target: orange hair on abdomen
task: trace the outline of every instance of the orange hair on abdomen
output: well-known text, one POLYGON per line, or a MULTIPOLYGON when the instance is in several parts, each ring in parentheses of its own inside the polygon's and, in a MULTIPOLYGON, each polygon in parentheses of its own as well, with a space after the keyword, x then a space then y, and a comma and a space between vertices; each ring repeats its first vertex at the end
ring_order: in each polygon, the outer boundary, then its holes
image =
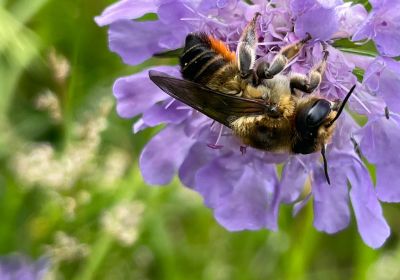
POLYGON ((234 61, 236 60, 236 56, 234 52, 230 51, 227 45, 226 45, 221 41, 209 35, 208 38, 210 42, 211 46, 212 49, 219 54, 220 54, 224 57, 223 58, 229 61, 234 61))

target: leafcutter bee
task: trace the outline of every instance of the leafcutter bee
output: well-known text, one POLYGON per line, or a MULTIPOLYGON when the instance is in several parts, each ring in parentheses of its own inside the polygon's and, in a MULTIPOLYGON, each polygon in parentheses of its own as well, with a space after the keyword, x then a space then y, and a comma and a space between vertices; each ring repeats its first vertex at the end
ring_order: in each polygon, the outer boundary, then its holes
POLYGON ((201 33, 194 33, 187 36, 183 52, 180 57, 181 72, 184 79, 179 79, 160 72, 154 71, 149 72, 150 79, 167 94, 201 112, 216 121, 232 129, 233 133, 239 137, 244 144, 259 149, 274 152, 285 152, 299 154, 307 154, 320 151, 323 157, 326 180, 330 184, 325 153, 325 147, 333 134, 335 122, 341 113, 355 86, 353 86, 343 101, 338 100, 332 101, 309 94, 319 86, 327 63, 328 53, 324 48, 323 59, 306 74, 293 73, 286 75, 280 74, 286 65, 299 53, 301 49, 312 37, 308 34, 304 39, 282 48, 269 65, 267 62, 255 63, 257 43, 256 22, 260 14, 256 14, 253 19, 245 28, 240 38, 236 53, 231 52, 225 44, 211 36, 201 33), (298 90, 304 94, 299 95, 298 90))

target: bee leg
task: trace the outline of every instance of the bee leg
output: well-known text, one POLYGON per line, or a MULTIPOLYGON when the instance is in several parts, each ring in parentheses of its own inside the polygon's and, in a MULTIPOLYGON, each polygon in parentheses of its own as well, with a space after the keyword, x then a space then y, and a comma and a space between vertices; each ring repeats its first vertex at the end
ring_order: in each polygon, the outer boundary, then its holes
POLYGON ((252 20, 245 28, 240 38, 236 54, 241 77, 246 78, 254 74, 253 68, 255 63, 256 55, 257 42, 256 25, 257 20, 261 13, 256 13, 252 20))
POLYGON ((322 60, 317 66, 313 68, 307 76, 306 75, 298 74, 297 73, 292 75, 290 81, 290 85, 292 89, 298 89, 306 93, 312 93, 320 84, 322 80, 322 76, 326 68, 327 60, 329 53, 324 49, 324 55, 322 60))
POLYGON ((324 55, 322 60, 317 66, 312 69, 308 75, 309 76, 310 84, 307 92, 306 90, 305 92, 310 93, 316 89, 320 84, 322 80, 322 76, 326 68, 327 63, 327 59, 329 55, 329 52, 324 48, 324 55))
POLYGON ((292 90, 293 92, 293 89, 297 89, 304 92, 308 92, 310 87, 310 83, 309 78, 305 75, 297 73, 292 73, 290 77, 290 87, 292 90))
POLYGON ((269 68, 265 71, 264 76, 259 78, 270 79, 274 76, 282 71, 290 60, 294 58, 300 51, 303 46, 311 39, 311 35, 307 32, 307 37, 302 40, 289 45, 284 47, 280 51, 274 58, 269 68))
POLYGON ((240 152, 243 154, 241 155, 245 155, 247 151, 247 146, 242 146, 241 144, 240 148, 240 152))

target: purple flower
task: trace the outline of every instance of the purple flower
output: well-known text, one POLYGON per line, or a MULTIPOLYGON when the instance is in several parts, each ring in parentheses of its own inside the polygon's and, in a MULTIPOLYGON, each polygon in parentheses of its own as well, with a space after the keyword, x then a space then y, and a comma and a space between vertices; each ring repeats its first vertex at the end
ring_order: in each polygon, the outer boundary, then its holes
MULTIPOLYGON (((313 38, 300 54, 285 70, 306 73, 321 60, 324 44, 330 53, 322 83, 316 94, 330 100, 343 99, 350 87, 357 83, 357 90, 350 102, 350 108, 355 112, 368 116, 369 120, 366 126, 360 128, 349 114, 345 114, 338 120, 334 137, 327 147, 327 158, 332 181, 331 187, 325 180, 323 165, 318 154, 304 155, 277 154, 260 151, 249 147, 243 148, 240 140, 232 135, 232 131, 185 105, 171 98, 148 80, 148 69, 134 75, 118 79, 114 86, 114 94, 117 100, 117 112, 124 118, 140 117, 134 125, 134 132, 164 123, 165 127, 145 147, 140 158, 140 166, 144 180, 151 185, 166 185, 177 174, 183 184, 202 195, 205 205, 213 209, 215 217, 220 224, 232 231, 248 229, 254 230, 265 228, 276 230, 280 203, 293 204, 295 214, 307 203, 312 202, 314 209, 314 225, 319 231, 334 233, 348 227, 352 207, 360 234, 365 243, 374 248, 381 246, 389 235, 390 230, 383 216, 379 200, 397 202, 400 198, 400 183, 395 180, 387 182, 400 164, 394 157, 400 135, 398 109, 399 99, 396 92, 399 74, 398 63, 388 58, 371 59, 363 56, 345 54, 329 44, 336 38, 348 39, 363 28, 380 9, 388 10, 386 4, 379 5, 374 2, 374 11, 370 16, 362 5, 354 5, 338 0, 299 0, 253 1, 253 5, 237 0, 160 0, 135 2, 124 0, 108 8, 96 20, 99 25, 109 24, 110 49, 119 54, 127 64, 139 64, 156 53, 182 47, 186 35, 193 31, 204 31, 225 42, 231 49, 235 51, 242 30, 257 11, 262 15, 258 23, 259 46, 256 53, 262 59, 270 61, 280 48, 303 37, 309 32, 313 38), (360 158, 360 150, 367 160, 376 165, 378 178, 375 189, 368 171, 360 158), (352 72, 356 66, 366 70, 363 83, 359 83, 352 72), (149 12, 157 13, 158 19, 154 21, 134 21, 149 12), (299 200, 307 181, 311 183, 311 190, 305 200, 299 200), (277 175, 276 163, 284 164, 281 178, 277 175), (390 118, 385 115, 385 106, 389 106, 390 118)), ((160 66, 155 69, 180 78, 178 69, 172 66, 160 66)))
POLYGON ((400 113, 400 106, 399 102, 400 92, 399 93, 400 85, 400 63, 390 58, 379 57, 373 61, 366 70, 363 82, 369 92, 374 94, 381 98, 385 101, 387 105, 390 110, 395 112, 400 113))
POLYGON ((400 42, 400 15, 398 11, 400 8, 400 1, 396 0, 395 1, 383 0, 371 0, 370 2, 373 8, 367 19, 360 27, 351 39, 355 41, 366 39, 373 39, 377 48, 382 55, 393 57, 400 55, 400 46, 398 42, 400 42))
POLYGON ((22 255, 18 254, 12 254, 14 255, 2 256, 0 258, 0 279, 5 280, 23 279, 24 280, 37 280, 44 279, 49 267, 48 260, 44 258, 42 258, 34 262, 33 262, 28 258, 22 255))
POLYGON ((400 116, 396 114, 391 114, 388 120, 384 114, 371 116, 367 124, 358 134, 360 144, 363 154, 368 160, 370 162, 376 165, 377 180, 376 187, 376 191, 379 199, 386 202, 400 202, 400 179, 398 179, 398 168, 400 165, 400 160, 395 151, 400 147, 400 116))

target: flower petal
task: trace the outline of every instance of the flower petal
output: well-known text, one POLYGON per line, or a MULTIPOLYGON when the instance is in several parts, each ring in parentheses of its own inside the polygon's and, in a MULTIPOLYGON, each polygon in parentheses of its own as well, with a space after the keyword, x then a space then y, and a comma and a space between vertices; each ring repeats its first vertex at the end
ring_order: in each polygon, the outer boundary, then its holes
POLYGON ((263 167, 257 166, 264 171, 261 174, 255 169, 247 165, 235 164, 232 166, 227 166, 234 160, 239 163, 241 158, 237 157, 228 157, 223 159, 215 160, 210 164, 199 171, 196 176, 196 188, 203 196, 207 204, 214 209, 215 217, 219 223, 229 230, 234 231, 248 229, 253 230, 262 228, 277 229, 277 215, 279 203, 277 189, 277 178, 275 169, 273 165, 264 164, 263 167))
POLYGON ((400 98, 400 94, 399 90, 400 86, 400 63, 390 58, 377 58, 369 67, 366 72, 366 77, 363 82, 369 89, 384 99, 389 109, 396 112, 400 112, 400 102, 398 102, 400 98))
POLYGON ((365 157, 371 162, 376 164, 376 172, 377 176, 376 191, 379 199, 388 202, 400 202, 400 182, 398 174, 399 171, 400 161, 398 154, 392 151, 398 151, 400 148, 400 133, 399 118, 396 116, 391 116, 389 120, 382 116, 383 117, 376 117, 368 122, 366 126, 357 134, 362 137, 360 145, 362 151, 365 157))
POLYGON ((184 161, 180 167, 179 172, 179 177, 182 183, 186 186, 191 188, 195 188, 195 177, 200 168, 212 161, 216 157, 219 155, 218 151, 210 148, 205 143, 196 142, 191 148, 187 156, 184 161))
POLYGON ((339 6, 335 8, 339 18, 340 27, 338 31, 333 37, 337 38, 341 37, 342 38, 347 38, 352 36, 359 28, 362 23, 367 19, 368 13, 364 6, 360 4, 353 5, 349 2, 339 6))
MULTIPOLYGON (((117 53, 123 60, 125 64, 136 65, 142 63, 151 57, 156 53, 167 50, 167 49, 159 44, 160 38, 167 37, 174 38, 174 34, 172 34, 174 29, 161 23, 160 21, 149 21, 139 22, 127 20, 121 20, 110 24, 109 33, 109 44, 110 50, 117 53)), ((176 47, 184 43, 182 39, 176 47)))
POLYGON ((400 47, 398 43, 400 40, 400 18, 398 11, 400 8, 400 1, 391 1, 394 3, 386 4, 378 3, 378 1, 374 2, 372 11, 365 22, 354 35, 352 40, 358 40, 366 38, 373 39, 380 53, 385 56, 395 57, 400 55, 400 47))
POLYGON ((347 179, 341 168, 330 169, 330 174, 333 179, 330 186, 327 184, 322 167, 314 169, 313 199, 314 213, 314 225, 316 229, 329 233, 335 233, 347 227, 350 221, 350 214, 347 185, 347 179))
POLYGON ((302 161, 301 156, 292 156, 288 162, 284 166, 282 174, 282 178, 280 182, 280 198, 281 202, 286 203, 292 203, 298 198, 302 191, 304 187, 305 181, 308 176, 308 171, 306 165, 302 161))
POLYGON ((321 7, 316 7, 318 8, 311 9, 299 16, 295 23, 295 34, 301 38, 305 38, 307 32, 310 33, 313 39, 328 40, 339 28, 339 21, 336 13, 334 9, 327 8, 321 7), (324 20, 320 21, 322 17, 324 20))
POLYGON ((199 192, 203 196, 204 202, 207 206, 213 209, 219 206, 221 200, 229 193, 232 191, 236 183, 240 178, 243 172, 239 167, 239 162, 234 162, 239 158, 237 157, 224 156, 226 157, 219 157, 205 165, 195 174, 195 190, 199 192), (230 163, 237 166, 232 166, 227 165, 230 163))
POLYGON ((96 23, 100 26, 108 25, 118 20, 125 19, 134 19, 139 18, 148 13, 155 13, 157 8, 154 1, 142 0, 122 0, 105 9, 101 15, 96 17, 95 18, 96 23))
POLYGON ((155 104, 150 108, 144 112, 143 117, 143 121, 147 126, 152 127, 164 123, 168 124, 169 123, 177 124, 181 122, 187 118, 191 114, 192 110, 188 108, 180 109, 182 107, 182 103, 172 99, 171 99, 161 104, 155 104))
POLYGON ((376 190, 379 200, 386 202, 400 202, 400 175, 399 177, 400 160, 395 161, 388 164, 377 164, 376 167, 377 180, 376 185, 376 190))
MULTIPOLYGON (((148 68, 139 73, 127 77, 119 78, 115 83, 113 89, 114 95, 117 101, 117 111, 120 116, 124 118, 131 118, 143 112, 151 107, 157 102, 165 100, 169 98, 169 96, 156 86, 149 78, 148 73, 148 68)), ((162 66, 153 68, 153 69, 160 71, 169 73, 169 74, 178 76, 179 73, 176 67, 168 66, 162 66)))
POLYGON ((196 140, 185 137, 185 134, 183 130, 183 125, 169 125, 151 139, 149 143, 145 147, 142 152, 140 158, 139 163, 143 178, 149 185, 164 185, 169 183, 172 179, 174 175, 181 165, 185 158, 191 146, 192 146, 196 140), (172 150, 174 154, 170 154, 172 150))
POLYGON ((382 213, 382 209, 377 198, 367 169, 360 163, 354 164, 347 174, 352 187, 350 193, 350 197, 356 218, 359 233, 366 244, 373 248, 377 248, 383 245, 390 234, 390 229, 382 213))
POLYGON ((365 39, 370 39, 372 38, 374 34, 373 29, 373 21, 372 16, 373 18, 372 12, 368 17, 359 27, 355 32, 352 37, 352 41, 359 41, 365 39))
POLYGON ((393 118, 387 119, 383 116, 371 120, 356 134, 361 135, 360 147, 363 154, 368 160, 370 162, 376 164, 386 164, 388 165, 398 161, 398 154, 391 151, 397 151, 400 147, 400 128, 398 123, 393 118))

